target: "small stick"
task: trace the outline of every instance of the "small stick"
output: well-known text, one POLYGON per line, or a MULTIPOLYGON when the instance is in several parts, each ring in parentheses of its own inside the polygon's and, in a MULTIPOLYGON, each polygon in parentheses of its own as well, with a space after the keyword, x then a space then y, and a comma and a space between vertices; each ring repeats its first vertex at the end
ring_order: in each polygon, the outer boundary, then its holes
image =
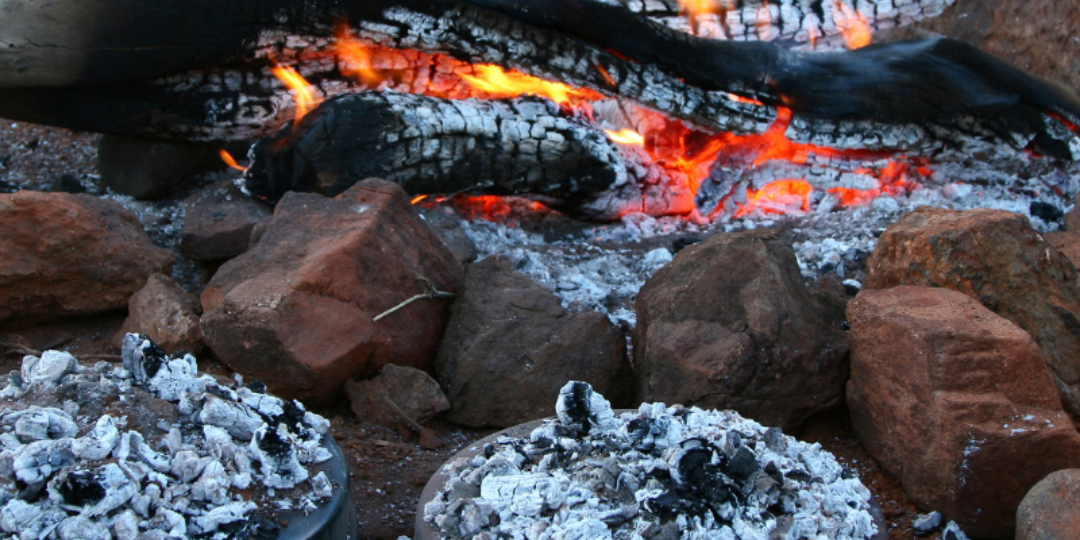
POLYGON ((379 394, 391 408, 399 418, 406 422, 406 424, 418 434, 423 433, 425 428, 401 409, 394 401, 384 394, 379 394))
POLYGON ((424 282, 427 288, 426 292, 415 295, 384 312, 374 317, 371 321, 376 322, 401 309, 413 302, 422 299, 428 298, 432 299, 441 298, 453 298, 457 296, 453 293, 436 290, 434 284, 428 279, 418 274, 417 273, 416 278, 424 282))

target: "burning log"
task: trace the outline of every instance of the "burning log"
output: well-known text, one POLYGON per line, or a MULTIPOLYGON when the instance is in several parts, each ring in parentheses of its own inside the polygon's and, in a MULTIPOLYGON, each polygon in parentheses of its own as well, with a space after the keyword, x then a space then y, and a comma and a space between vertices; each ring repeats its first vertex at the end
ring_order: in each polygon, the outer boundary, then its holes
POLYGON ((487 193, 543 193, 581 196, 602 191, 627 181, 622 157, 613 143, 595 126, 562 115, 552 101, 535 98, 521 98, 510 101, 454 101, 409 94, 365 92, 340 96, 322 105, 295 125, 288 124, 275 136, 261 140, 253 149, 253 168, 247 172, 247 187, 252 194, 275 202, 287 191, 314 191, 333 197, 361 179, 376 176, 396 182, 411 193, 450 193, 482 188, 487 193))
MULTIPOLYGON (((955 40, 941 39, 868 46, 854 51, 820 53, 783 50, 777 44, 706 39, 678 32, 624 6, 598 0, 518 1, 385 0, 377 2, 317 2, 302 9, 282 0, 263 3, 252 11, 219 9, 224 16, 214 22, 206 41, 204 27, 176 23, 162 12, 194 13, 188 2, 173 0, 164 9, 159 2, 138 2, 129 20, 140 20, 143 49, 128 41, 114 48, 86 47, 81 60, 91 63, 127 57, 167 59, 159 64, 144 61, 115 75, 50 74, 24 66, 20 69, 38 74, 10 78, 20 87, 0 89, 0 116, 88 130, 197 140, 250 138, 269 134, 289 116, 292 106, 270 74, 269 59, 302 65, 305 76, 326 96, 364 86, 342 81, 342 63, 332 55, 327 22, 343 17, 359 29, 355 36, 364 42, 400 50, 391 71, 414 69, 433 74, 442 55, 473 63, 491 63, 635 101, 666 114, 715 131, 763 134, 781 105, 795 113, 786 133, 791 140, 847 148, 919 151, 962 144, 971 139, 1002 140, 1018 148, 1030 147, 1043 154, 1072 159, 1080 154, 1080 145, 1070 128, 1080 124, 1080 102, 1067 91, 1041 81, 955 40), (91 86, 32 86, 34 84, 108 83, 91 86)), ((785 28, 795 24, 791 4, 779 5, 775 24, 785 28)), ((27 38, 4 38, 22 45, 7 58, 42 51, 27 38)), ((907 5, 940 7, 942 0, 920 0, 907 5)))
POLYGON ((616 144, 578 109, 564 111, 547 99, 531 98, 492 101, 450 100, 407 94, 365 92, 339 96, 324 103, 296 123, 286 124, 276 136, 260 140, 252 149, 253 164, 244 176, 249 193, 274 203, 287 191, 311 191, 334 197, 362 179, 377 176, 396 182, 412 194, 479 192, 490 194, 529 193, 556 207, 593 218, 608 219, 629 211, 644 211, 642 200, 649 200, 651 214, 690 212, 690 192, 674 184, 669 176, 649 161, 649 156, 632 147, 616 144))

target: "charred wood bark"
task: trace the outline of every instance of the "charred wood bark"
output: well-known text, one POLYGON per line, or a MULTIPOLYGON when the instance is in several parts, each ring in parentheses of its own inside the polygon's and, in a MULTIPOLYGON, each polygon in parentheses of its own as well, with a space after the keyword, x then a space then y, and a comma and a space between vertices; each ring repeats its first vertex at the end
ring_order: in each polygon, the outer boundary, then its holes
POLYGON ((312 191, 333 197, 362 179, 375 176, 394 181, 412 194, 453 193, 475 190, 494 194, 525 193, 542 194, 567 200, 588 196, 628 182, 623 158, 603 132, 585 122, 566 117, 551 101, 534 98, 492 101, 451 101, 416 95, 366 92, 340 96, 321 105, 294 127, 286 125, 278 135, 261 140, 252 148, 253 165, 245 175, 248 192, 275 203, 286 191, 312 191))
MULTIPOLYGON (((796 113, 787 135, 793 140, 837 147, 921 151, 964 143, 969 138, 1002 140, 1018 147, 1033 145, 1042 153, 1069 158, 1080 156, 1076 136, 1046 113, 1080 126, 1080 101, 1068 91, 1042 81, 959 42, 945 39, 877 45, 849 52, 821 53, 787 51, 774 44, 703 39, 676 31, 622 6, 598 0, 381 0, 321 0, 299 8, 284 0, 275 0, 250 11, 220 7, 224 28, 244 28, 241 39, 224 44, 211 36, 207 53, 184 58, 176 64, 195 67, 231 62, 235 65, 211 88, 193 87, 189 76, 173 76, 142 83, 56 88, 10 88, 0 91, 0 116, 83 129, 190 139, 248 138, 259 133, 268 120, 285 121, 289 106, 279 87, 266 81, 266 55, 289 58, 291 35, 308 36, 307 44, 317 49, 330 32, 324 23, 346 16, 365 38, 387 45, 449 55, 472 62, 489 62, 633 100, 660 111, 718 131, 761 133, 782 105, 796 113), (756 99, 767 106, 750 105, 729 99, 729 92, 756 99), (122 113, 103 121, 113 109, 122 113)), ((329 95, 347 89, 331 60, 313 77, 329 95)), ((170 36, 199 41, 190 28, 182 26, 170 36)), ((171 0, 165 6, 189 10, 187 1, 171 0)), ((127 70, 120 79, 133 79, 139 70, 127 70)))

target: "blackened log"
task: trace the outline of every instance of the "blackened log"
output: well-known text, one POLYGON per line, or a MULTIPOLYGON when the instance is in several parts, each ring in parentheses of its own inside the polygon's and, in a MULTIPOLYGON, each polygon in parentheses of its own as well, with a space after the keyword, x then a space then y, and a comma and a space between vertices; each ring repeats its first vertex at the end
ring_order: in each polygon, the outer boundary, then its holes
POLYGON ((569 200, 589 196, 628 182, 624 159, 603 132, 590 124, 565 115, 549 100, 530 98, 489 101, 470 100, 456 101, 406 94, 364 92, 340 96, 320 105, 294 126, 287 124, 277 136, 261 140, 252 148, 253 165, 244 175, 248 192, 274 203, 287 191, 311 191, 334 197, 366 177, 381 177, 396 182, 411 194, 457 193, 475 190, 493 194, 532 193, 569 200))
POLYGON ((962 142, 965 137, 995 138, 1020 147, 1036 144, 1043 153, 1074 159, 1080 152, 1075 135, 1047 119, 1048 112, 1075 125, 1080 124, 1080 103, 1076 97, 961 43, 946 39, 879 45, 842 53, 791 52, 769 43, 731 42, 698 38, 671 29, 618 5, 596 0, 446 0, 322 1, 306 3, 300 14, 284 0, 275 0, 252 15, 222 3, 221 16, 260 30, 255 42, 248 36, 236 47, 192 60, 194 66, 211 58, 235 60, 237 67, 225 77, 244 81, 240 88, 202 90, 161 80, 148 83, 100 87, 8 89, 0 92, 0 115, 85 129, 192 139, 250 137, 254 119, 285 119, 288 100, 275 99, 260 81, 247 85, 249 78, 265 74, 266 36, 283 36, 269 53, 287 52, 286 33, 300 33, 316 41, 330 32, 313 21, 345 16, 369 38, 396 46, 444 53, 469 61, 490 62, 638 101, 661 112, 719 131, 761 133, 781 105, 796 112, 787 135, 794 140, 840 147, 921 151, 962 142), (94 129, 95 119, 121 103, 124 114, 94 129), (728 92, 757 99, 768 106, 758 107, 728 100, 728 92))

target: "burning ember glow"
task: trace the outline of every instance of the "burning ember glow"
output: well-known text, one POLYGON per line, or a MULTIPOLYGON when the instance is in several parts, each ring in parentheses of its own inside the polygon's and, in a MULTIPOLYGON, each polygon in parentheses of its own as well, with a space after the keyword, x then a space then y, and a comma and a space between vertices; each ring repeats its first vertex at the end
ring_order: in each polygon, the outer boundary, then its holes
POLYGON ((645 142, 644 137, 636 131, 629 129, 623 129, 618 131, 608 130, 604 130, 610 139, 617 143, 629 145, 644 146, 645 142))
POLYGON ((296 109, 294 119, 297 123, 302 118, 321 101, 312 92, 310 83, 301 76, 294 68, 287 66, 282 66, 276 63, 271 69, 274 76, 278 78, 287 87, 295 92, 294 98, 296 103, 296 109))
POLYGON ((835 8, 833 12, 835 21, 840 30, 849 49, 855 49, 867 46, 871 43, 871 27, 862 13, 838 0, 836 0, 835 8))
POLYGON ((229 167, 242 172, 247 171, 250 167, 245 167, 238 164, 231 154, 224 149, 219 150, 219 155, 221 158, 229 167))
POLYGON ((744 217, 755 210, 768 214, 788 214, 798 212, 806 213, 810 210, 809 196, 813 189, 809 183, 799 180, 780 180, 768 184, 762 189, 758 191, 748 190, 747 196, 748 202, 741 205, 735 215, 736 218, 744 217))

